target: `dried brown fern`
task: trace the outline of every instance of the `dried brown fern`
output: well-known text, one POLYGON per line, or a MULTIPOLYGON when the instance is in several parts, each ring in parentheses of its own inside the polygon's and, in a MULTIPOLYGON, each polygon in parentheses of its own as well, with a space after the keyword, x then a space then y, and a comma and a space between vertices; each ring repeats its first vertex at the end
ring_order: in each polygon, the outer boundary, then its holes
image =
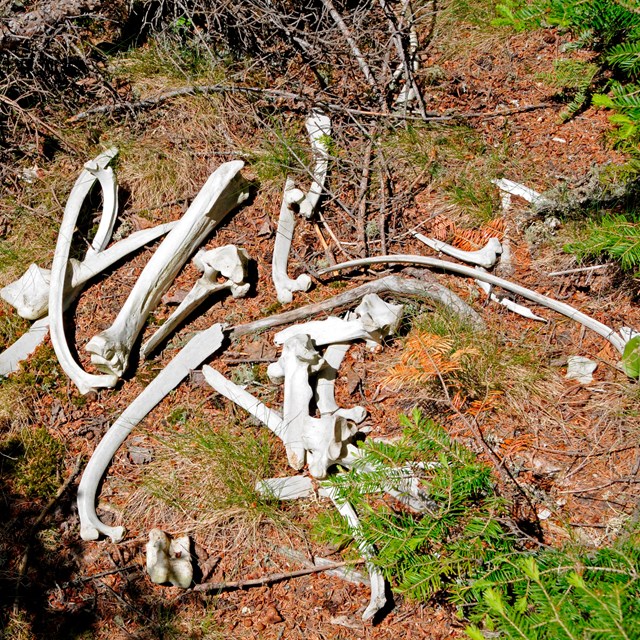
POLYGON ((439 215, 434 218, 430 228, 430 235, 435 239, 448 242, 453 245, 466 251, 474 251, 482 248, 488 241, 491 237, 496 237, 500 240, 504 239, 505 223, 504 218, 497 218, 491 221, 479 229, 467 229, 458 227, 454 221, 443 215, 439 215))

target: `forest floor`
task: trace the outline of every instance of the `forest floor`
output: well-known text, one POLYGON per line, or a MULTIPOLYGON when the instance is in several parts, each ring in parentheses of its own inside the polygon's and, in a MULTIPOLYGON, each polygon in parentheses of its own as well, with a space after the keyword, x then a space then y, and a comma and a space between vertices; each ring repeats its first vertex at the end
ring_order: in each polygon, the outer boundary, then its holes
MULTIPOLYGON (((145 545, 150 528, 191 535, 199 579, 219 582, 250 579, 303 568, 282 549, 342 561, 342 550, 318 543, 309 532, 318 513, 332 508, 322 500, 259 504, 251 490, 258 478, 289 474, 281 443, 210 389, 197 371, 154 409, 116 455, 101 489, 98 513, 106 523, 127 525, 124 543, 81 541, 75 499, 77 482, 60 498, 33 537, 30 527, 48 500, 32 486, 51 469, 21 463, 49 442, 44 435, 26 438, 22 431, 45 432, 64 447, 54 472, 56 489, 70 473, 79 455, 86 461, 109 426, 194 333, 218 322, 242 324, 286 309, 276 303, 270 265, 283 185, 279 142, 290 133, 304 147, 304 114, 291 113, 263 132, 242 96, 181 96, 137 115, 64 124, 69 147, 20 170, 22 177, 0 199, 1 286, 17 278, 32 260, 49 267, 64 203, 83 162, 96 150, 114 144, 122 149, 116 172, 121 190, 121 229, 130 231, 179 218, 210 172, 224 160, 247 158, 246 176, 262 184, 251 201, 227 219, 208 242, 208 248, 232 243, 245 248, 254 262, 256 278, 247 299, 218 298, 177 332, 155 358, 139 362, 118 388, 82 396, 59 368, 49 341, 0 385, 1 474, 0 577, 2 614, 8 638, 125 638, 404 639, 464 637, 464 622, 446 602, 414 603, 394 593, 392 608, 373 625, 360 620, 369 598, 368 586, 321 573, 212 596, 151 583, 145 573, 145 545), (27 543, 31 545, 22 585, 16 590, 17 568, 27 543), (211 434, 223 434, 222 445, 211 434)), ((492 230, 510 241, 513 258, 510 280, 570 304, 611 327, 640 327, 638 283, 613 264, 600 269, 554 276, 548 274, 581 266, 562 246, 580 233, 580 216, 540 218, 518 197, 504 213, 491 177, 513 179, 541 192, 571 186, 600 168, 626 161, 607 144, 608 114, 592 107, 562 124, 557 91, 547 80, 564 41, 554 30, 515 34, 462 22, 456 31, 437 29, 421 64, 435 72, 424 92, 428 110, 487 114, 451 123, 388 123, 377 132, 381 152, 396 173, 396 208, 386 221, 386 253, 434 255, 407 232, 413 228, 463 246, 492 230), (548 104, 521 113, 518 107, 548 104)), ((437 377, 428 385, 388 386, 389 372, 398 366, 408 335, 440 310, 423 301, 408 301, 403 335, 374 353, 357 343, 349 351, 337 385, 338 404, 365 406, 372 435, 391 439, 399 434, 398 415, 418 406, 492 465, 487 446, 533 502, 535 514, 514 502, 513 518, 537 522, 543 543, 556 546, 572 540, 595 548, 612 540, 636 510, 640 493, 638 386, 617 369, 618 354, 603 338, 546 309, 533 309, 548 322, 530 321, 488 301, 472 280, 424 270, 418 277, 437 278, 480 313, 487 327, 475 344, 478 356, 467 386, 448 405, 437 377), (599 364, 589 385, 565 378, 568 356, 586 356, 599 364)), ((69 336, 84 367, 91 368, 83 345, 111 323, 155 248, 151 246, 89 285, 69 312, 69 336)), ((327 226, 299 219, 289 269, 294 276, 358 254, 360 240, 334 198, 328 197, 321 208, 327 226)), ((266 378, 266 366, 278 356, 269 331, 235 341, 210 363, 273 406, 281 404, 281 390, 266 378)), ((152 65, 153 49, 148 48, 114 60, 114 75, 144 98, 179 85, 180 79, 152 65)), ((391 266, 315 278, 313 290, 296 295, 290 307, 315 302, 386 273, 417 273, 391 266)), ((146 328, 147 339, 197 278, 195 267, 186 265, 146 328)), ((0 301, 1 349, 29 328, 6 303, 0 301)), ((352 147, 335 151, 359 177, 367 143, 352 136, 352 147)), ((358 186, 332 169, 330 183, 339 197, 356 209, 358 186)), ((376 212, 370 212, 366 252, 379 255, 381 241, 376 212)), ((495 481, 505 494, 514 491, 497 468, 495 481)))

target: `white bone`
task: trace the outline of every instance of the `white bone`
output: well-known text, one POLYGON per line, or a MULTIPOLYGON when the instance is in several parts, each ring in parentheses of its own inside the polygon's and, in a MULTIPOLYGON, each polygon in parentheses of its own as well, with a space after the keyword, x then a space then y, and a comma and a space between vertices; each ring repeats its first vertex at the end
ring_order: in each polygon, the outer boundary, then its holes
POLYGON ((354 310, 355 314, 359 317, 365 329, 372 336, 366 341, 369 349, 373 349, 382 342, 385 338, 395 334, 400 326, 404 309, 403 305, 394 305, 383 300, 376 294, 367 294, 362 299, 360 303, 354 310))
POLYGON ((145 358, 187 317, 208 297, 215 292, 229 289, 235 299, 245 296, 249 292, 250 284, 244 282, 249 258, 245 250, 232 245, 226 245, 221 247, 196 255, 193 261, 204 274, 198 281, 176 309, 156 332, 141 348, 141 356, 145 358), (216 282, 219 275, 227 278, 226 282, 216 282))
POLYGON ((78 509, 80 520, 80 534, 83 540, 96 540, 101 533, 110 537, 115 542, 122 540, 125 530, 123 526, 114 527, 108 526, 101 522, 96 513, 95 506, 98 486, 111 460, 123 442, 136 425, 172 390, 194 369, 221 347, 224 339, 222 325, 216 324, 207 330, 196 334, 188 343, 125 410, 109 429, 96 448, 88 463, 81 479, 78 491, 78 509))
MULTIPOLYGON (((175 226, 176 222, 172 222, 136 232, 103 251, 89 255, 81 262, 73 259, 68 260, 71 272, 66 276, 64 295, 64 308, 68 307, 86 282, 131 253, 168 232, 175 226)), ((35 320, 45 315, 48 311, 51 271, 32 264, 22 277, 0 290, 0 297, 16 308, 19 315, 27 319, 35 320)))
POLYGON ((436 251, 444 253, 459 260, 486 268, 490 268, 495 265, 497 258, 502 252, 502 247, 498 238, 490 238, 486 245, 481 250, 473 251, 464 251, 441 241, 429 238, 417 232, 411 234, 423 243, 436 251))
POLYGON ((420 256, 399 254, 395 255, 379 256, 349 261, 320 270, 319 275, 333 271, 375 264, 404 263, 417 264, 446 270, 492 284, 549 308, 581 324, 605 338, 619 353, 623 352, 626 341, 623 337, 611 328, 579 311, 570 305, 553 299, 494 275, 478 271, 468 266, 441 260, 425 256, 420 256))
POLYGON ((35 322, 31 327, 29 331, 22 336, 9 347, 0 354, 0 377, 4 377, 18 370, 20 362, 24 360, 35 351, 35 350, 44 340, 48 334, 49 330, 49 319, 46 317, 35 322))
POLYGON ((309 417, 309 407, 313 394, 309 380, 310 373, 318 371, 323 363, 321 356, 315 349, 308 335, 295 335, 285 342, 281 356, 278 361, 269 365, 267 373, 272 382, 284 382, 283 420, 286 427, 286 445, 288 461, 294 469, 299 470, 305 465, 305 449, 303 441, 303 433, 305 426, 305 422, 309 417))
POLYGON ((117 149, 110 149, 85 165, 70 194, 65 209, 59 233, 51 271, 49 298, 49 310, 51 341, 60 365, 83 394, 100 387, 113 387, 117 382, 117 376, 109 375, 104 376, 89 374, 73 359, 66 338, 63 325, 63 313, 65 306, 65 285, 67 281, 67 275, 71 240, 82 205, 97 178, 90 172, 99 169, 104 169, 117 153, 117 149))
POLYGON ((272 259, 272 278, 276 289, 278 301, 282 304, 291 303, 294 291, 308 291, 312 283, 310 277, 306 274, 302 274, 294 280, 289 278, 287 270, 289 254, 295 227, 295 218, 291 205, 304 201, 304 195, 299 189, 295 189, 293 181, 287 177, 285 185, 272 259))
MULTIPOLYGON (((505 179, 495 179, 490 181, 497 186, 502 191, 511 195, 519 196, 528 202, 535 205, 547 202, 547 198, 542 195, 538 192, 521 184, 505 179)), ((510 198, 508 202, 503 199, 502 203, 503 209, 505 205, 510 206, 510 198)))
POLYGON ((546 319, 537 315, 528 308, 513 301, 506 297, 497 295, 492 291, 493 287, 488 283, 476 280, 476 284, 480 287, 491 300, 497 302, 511 311, 526 318, 547 323, 546 319))
POLYGON ((244 164, 241 160, 223 164, 209 178, 185 214, 160 245, 144 269, 111 327, 93 337, 85 347, 91 354, 91 361, 99 370, 112 373, 117 378, 122 376, 127 367, 131 350, 149 314, 156 306, 187 259, 229 212, 248 197, 248 184, 239 173, 244 164))
POLYGON ((321 417, 335 414, 359 424, 366 418, 367 412, 363 407, 359 406, 348 409, 338 407, 335 398, 335 384, 338 370, 350 346, 349 344, 330 344, 323 354, 324 364, 317 375, 314 392, 315 402, 321 417))
POLYGON ((303 447, 306 453, 309 472, 314 478, 321 479, 326 478, 329 468, 339 462, 346 454, 346 446, 357 430, 357 426, 350 426, 347 419, 337 414, 328 414, 317 418, 306 416, 303 421, 301 430, 303 447))
POLYGON ((291 500, 312 497, 315 493, 312 479, 307 476, 299 476, 294 476, 263 479, 257 482, 255 488, 258 493, 263 496, 269 498, 273 498, 277 500, 291 500))
POLYGON ((599 364, 588 358, 580 356, 569 356, 567 360, 567 372, 565 376, 566 379, 574 379, 583 384, 590 384, 593 380, 593 373, 599 364))
POLYGON ((313 215, 317 207, 324 188, 328 169, 329 154, 329 150, 326 142, 326 138, 331 135, 331 123, 330 118, 320 112, 313 112, 306 122, 307 131, 311 141, 312 150, 315 163, 312 173, 313 177, 313 181, 308 193, 302 202, 299 203, 300 207, 300 212, 305 218, 310 219, 313 215))
POLYGON ((91 245, 87 253, 88 256, 93 254, 102 252, 108 244, 111 238, 117 215, 118 205, 118 193, 117 184, 114 173, 111 167, 89 166, 86 169, 100 182, 103 199, 103 211, 98 228, 91 245))
POLYGON ((159 529, 152 529, 149 533, 149 541, 146 546, 146 564, 147 572, 152 582, 156 584, 163 584, 169 582, 173 585, 186 589, 190 587, 193 580, 193 569, 191 560, 189 535, 173 538, 159 529))
POLYGON ((346 519, 360 553, 365 560, 371 583, 371 595, 370 602, 362 617, 365 621, 370 619, 381 609, 386 605, 385 584, 384 578, 380 570, 371 560, 375 555, 375 551, 372 546, 365 541, 362 535, 360 523, 356 513, 353 508, 348 502, 339 500, 334 488, 328 488, 328 494, 334 505, 340 514, 346 519))

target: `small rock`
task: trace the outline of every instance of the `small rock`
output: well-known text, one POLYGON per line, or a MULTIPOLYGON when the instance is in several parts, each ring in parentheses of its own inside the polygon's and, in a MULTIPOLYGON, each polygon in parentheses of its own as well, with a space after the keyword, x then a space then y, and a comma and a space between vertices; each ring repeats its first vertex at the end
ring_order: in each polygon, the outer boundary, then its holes
POLYGON ((266 612, 262 620, 267 624, 275 624, 283 622, 283 618, 277 610, 272 604, 271 606, 267 607, 266 612))

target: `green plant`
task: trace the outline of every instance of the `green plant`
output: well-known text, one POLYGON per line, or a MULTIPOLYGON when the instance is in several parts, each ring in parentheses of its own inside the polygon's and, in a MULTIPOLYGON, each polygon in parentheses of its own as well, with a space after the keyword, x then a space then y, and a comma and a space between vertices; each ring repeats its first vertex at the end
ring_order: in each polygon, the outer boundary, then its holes
POLYGON ((25 427, 20 433, 18 438, 22 446, 23 454, 16 465, 15 471, 16 485, 28 497, 34 497, 47 498, 54 494, 60 483, 59 477, 63 468, 64 456, 64 446, 59 440, 55 438, 43 427, 35 429, 25 427))
POLYGON ((621 365, 625 373, 632 378, 640 378, 640 336, 634 336, 626 345, 622 356, 621 365))

